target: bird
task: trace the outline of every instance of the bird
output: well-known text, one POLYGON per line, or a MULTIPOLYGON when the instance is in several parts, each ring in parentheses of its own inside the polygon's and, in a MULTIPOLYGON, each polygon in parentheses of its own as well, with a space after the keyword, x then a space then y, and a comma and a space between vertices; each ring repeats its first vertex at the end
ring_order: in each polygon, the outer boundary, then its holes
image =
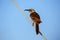
POLYGON ((35 26, 35 30, 37 35, 40 33, 41 36, 42 34, 39 30, 39 24, 42 23, 41 19, 38 13, 32 8, 29 9, 25 9, 24 11, 28 11, 30 13, 30 17, 33 22, 32 25, 35 26))

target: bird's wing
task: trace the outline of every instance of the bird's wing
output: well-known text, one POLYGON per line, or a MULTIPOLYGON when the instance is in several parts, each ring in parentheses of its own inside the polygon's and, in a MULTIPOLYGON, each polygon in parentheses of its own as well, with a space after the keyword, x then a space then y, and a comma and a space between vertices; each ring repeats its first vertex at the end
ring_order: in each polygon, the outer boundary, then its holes
POLYGON ((39 21, 40 21, 40 19, 36 17, 31 17, 32 20, 36 22, 39 21))
POLYGON ((30 16, 33 21, 36 22, 41 22, 40 16, 36 13, 32 13, 30 16))

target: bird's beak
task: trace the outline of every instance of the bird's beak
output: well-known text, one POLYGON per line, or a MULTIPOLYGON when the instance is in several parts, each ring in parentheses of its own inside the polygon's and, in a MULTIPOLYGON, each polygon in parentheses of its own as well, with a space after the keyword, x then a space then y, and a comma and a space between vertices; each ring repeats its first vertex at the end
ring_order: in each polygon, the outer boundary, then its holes
POLYGON ((31 11, 29 9, 25 9, 24 11, 31 11))

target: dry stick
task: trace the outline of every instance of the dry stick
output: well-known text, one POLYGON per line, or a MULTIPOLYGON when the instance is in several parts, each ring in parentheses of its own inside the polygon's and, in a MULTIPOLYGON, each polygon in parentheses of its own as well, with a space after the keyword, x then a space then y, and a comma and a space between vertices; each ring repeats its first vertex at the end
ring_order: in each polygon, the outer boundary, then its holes
POLYGON ((47 38, 40 32, 39 32, 43 39, 43 40, 47 40, 47 38))

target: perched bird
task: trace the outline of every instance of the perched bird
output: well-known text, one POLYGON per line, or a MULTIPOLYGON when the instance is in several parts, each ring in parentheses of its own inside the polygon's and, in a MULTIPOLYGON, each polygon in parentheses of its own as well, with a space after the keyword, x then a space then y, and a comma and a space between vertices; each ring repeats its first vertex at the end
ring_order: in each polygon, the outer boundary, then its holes
POLYGON ((36 11, 35 13, 35 10, 31 8, 32 9, 26 9, 23 11, 29 11, 31 19, 33 22, 33 26, 35 26, 36 34, 39 34, 39 32, 42 36, 42 34, 39 30, 39 24, 42 22, 40 17, 36 11))

